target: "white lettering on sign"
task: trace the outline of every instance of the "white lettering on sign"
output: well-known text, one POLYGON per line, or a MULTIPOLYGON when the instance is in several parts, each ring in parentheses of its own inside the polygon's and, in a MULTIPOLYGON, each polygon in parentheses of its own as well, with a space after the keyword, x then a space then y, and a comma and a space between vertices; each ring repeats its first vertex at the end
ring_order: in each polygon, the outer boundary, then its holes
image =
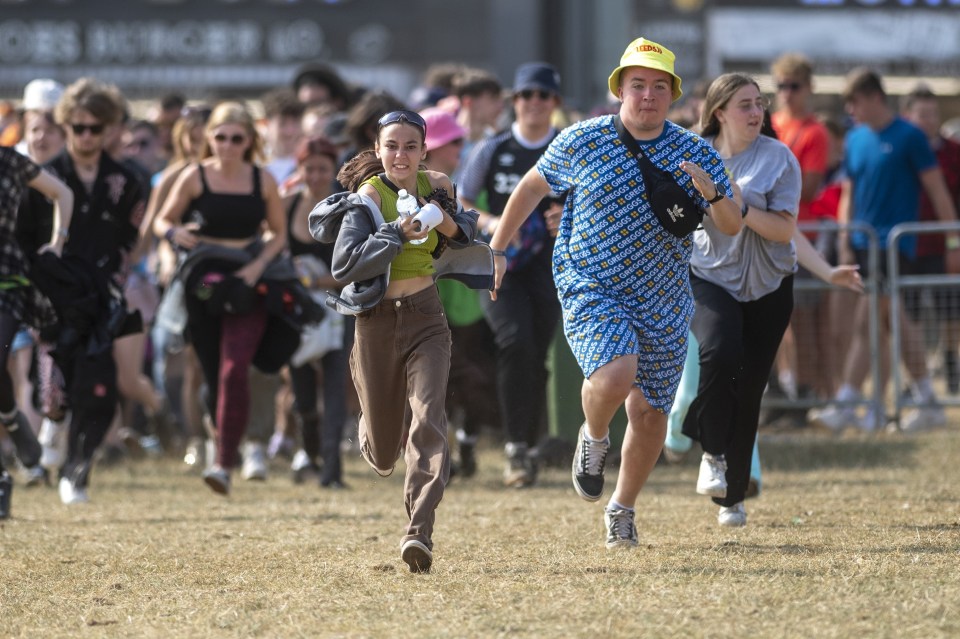
POLYGON ((80 26, 73 21, 38 21, 29 23, 16 20, 0 21, 0 63, 24 63, 28 62, 44 64, 67 63, 75 62, 80 58, 82 50, 80 26))

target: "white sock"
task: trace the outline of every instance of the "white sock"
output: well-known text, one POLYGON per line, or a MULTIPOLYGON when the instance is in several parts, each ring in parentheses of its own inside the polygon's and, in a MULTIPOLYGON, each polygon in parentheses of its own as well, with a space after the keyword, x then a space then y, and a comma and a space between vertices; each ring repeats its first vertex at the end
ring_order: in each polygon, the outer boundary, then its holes
POLYGON ((624 510, 630 512, 634 512, 634 508, 624 506, 615 501, 611 499, 606 506, 606 510, 610 511, 615 510, 624 510))
POLYGON ((583 436, 586 441, 592 443, 609 443, 609 434, 601 439, 596 439, 591 436, 587 427, 585 426, 583 429, 583 436))
POLYGON ((11 412, 7 413, 0 413, 0 421, 4 424, 8 431, 13 431, 17 430, 18 425, 16 424, 15 419, 18 411, 15 407, 11 412))
POLYGON ((931 402, 935 400, 935 394, 930 377, 926 377, 916 381, 913 386, 912 392, 914 400, 918 402, 931 402))
POLYGON ((844 383, 837 392, 836 397, 837 401, 853 401, 859 399, 860 395, 859 391, 850 384, 844 383))

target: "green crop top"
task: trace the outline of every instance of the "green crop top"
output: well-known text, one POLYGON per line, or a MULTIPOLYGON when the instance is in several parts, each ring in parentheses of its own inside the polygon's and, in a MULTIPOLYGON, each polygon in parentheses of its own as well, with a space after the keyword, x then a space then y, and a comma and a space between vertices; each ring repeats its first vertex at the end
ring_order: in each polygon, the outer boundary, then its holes
MULTIPOLYGON (((423 244, 417 245, 405 242, 400 253, 391 261, 390 278, 392 282, 422 276, 433 275, 435 271, 432 254, 438 244, 437 230, 431 230, 427 239, 423 244)), ((382 181, 378 176, 374 176, 362 183, 373 187, 380 196, 381 203, 380 208, 385 222, 392 222, 398 218, 397 204, 398 193, 382 181)), ((422 199, 432 191, 428 176, 420 170, 417 175, 417 184, 418 194, 422 199)))

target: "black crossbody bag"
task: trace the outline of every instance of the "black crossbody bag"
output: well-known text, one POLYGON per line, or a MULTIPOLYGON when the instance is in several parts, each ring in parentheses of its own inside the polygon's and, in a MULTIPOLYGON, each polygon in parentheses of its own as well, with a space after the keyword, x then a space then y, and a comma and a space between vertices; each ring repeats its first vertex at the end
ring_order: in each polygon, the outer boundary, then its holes
POLYGON ((670 173, 657 167, 641 150, 638 143, 626 130, 618 114, 614 119, 615 127, 621 140, 636 159, 643 178, 650 206, 663 228, 678 238, 684 238, 698 228, 704 213, 695 200, 681 187, 677 184, 670 173))

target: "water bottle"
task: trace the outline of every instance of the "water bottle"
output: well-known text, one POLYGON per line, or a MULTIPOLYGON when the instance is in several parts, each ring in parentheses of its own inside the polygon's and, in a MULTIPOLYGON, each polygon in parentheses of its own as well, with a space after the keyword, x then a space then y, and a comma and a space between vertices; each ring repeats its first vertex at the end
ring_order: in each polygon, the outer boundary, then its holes
POLYGON ((10 517, 11 495, 13 485, 11 476, 4 470, 0 470, 0 520, 10 517))
MULTIPOLYGON (((399 215, 406 217, 416 216, 420 211, 420 205, 416 198, 404 189, 398 190, 397 210, 399 215)), ((419 245, 425 242, 427 237, 417 240, 410 240, 411 244, 419 245)))

